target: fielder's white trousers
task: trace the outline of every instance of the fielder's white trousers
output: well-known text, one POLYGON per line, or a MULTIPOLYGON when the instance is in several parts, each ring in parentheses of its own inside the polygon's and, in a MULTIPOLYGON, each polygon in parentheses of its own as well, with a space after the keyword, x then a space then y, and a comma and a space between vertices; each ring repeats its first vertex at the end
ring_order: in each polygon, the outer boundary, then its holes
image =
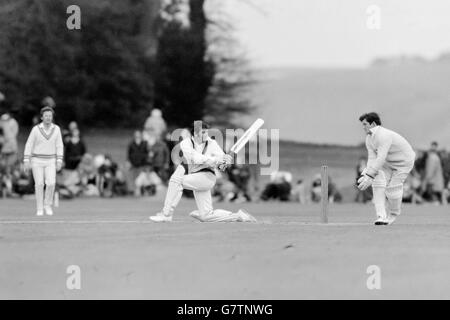
POLYGON ((53 203, 53 198, 55 189, 56 179, 56 159, 43 159, 31 158, 31 164, 32 172, 35 184, 35 191, 37 210, 42 211, 44 207, 51 207, 53 203), (44 185, 45 187, 45 195, 44 192, 44 185))

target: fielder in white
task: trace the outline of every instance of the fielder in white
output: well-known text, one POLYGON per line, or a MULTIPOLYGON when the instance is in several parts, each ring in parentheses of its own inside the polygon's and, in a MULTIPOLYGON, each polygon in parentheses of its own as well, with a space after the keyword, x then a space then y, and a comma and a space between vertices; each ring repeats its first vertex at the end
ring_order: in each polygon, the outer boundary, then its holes
POLYGON ((366 145, 368 152, 368 160, 367 165, 358 181, 358 188, 363 191, 372 185, 373 191, 373 201, 377 215, 377 219, 374 225, 385 225, 392 224, 400 214, 403 194, 403 185, 408 175, 413 168, 416 155, 411 146, 406 139, 397 133, 382 127, 380 117, 375 113, 368 113, 363 115, 359 118, 367 135, 366 140, 366 145), (386 198, 387 202, 388 212, 386 210, 386 198))
POLYGON ((54 114, 54 110, 50 107, 43 107, 40 112, 42 121, 39 125, 34 126, 26 142, 24 153, 24 167, 27 172, 31 167, 35 185, 35 191, 37 210, 37 216, 43 216, 44 212, 48 215, 53 215, 52 207, 56 181, 56 171, 61 169, 63 161, 63 144, 61 132, 59 126, 53 124, 54 114))
POLYGON ((211 139, 208 135, 209 126, 205 123, 200 121, 195 121, 193 127, 193 137, 184 139, 180 143, 180 147, 183 154, 184 161, 176 169, 170 179, 163 209, 159 213, 149 218, 155 222, 168 222, 172 221, 173 214, 182 197, 183 189, 193 190, 198 210, 191 212, 190 216, 197 219, 202 222, 256 222, 256 219, 246 212, 240 209, 237 213, 219 209, 213 210, 211 191, 216 182, 215 169, 219 167, 222 170, 232 163, 232 157, 224 152, 215 140, 211 139))

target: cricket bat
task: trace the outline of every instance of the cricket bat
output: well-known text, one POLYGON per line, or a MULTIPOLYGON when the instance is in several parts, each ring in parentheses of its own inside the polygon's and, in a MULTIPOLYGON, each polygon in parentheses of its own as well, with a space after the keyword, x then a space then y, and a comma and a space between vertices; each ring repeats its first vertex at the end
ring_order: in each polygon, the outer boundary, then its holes
MULTIPOLYGON (((242 149, 258 131, 264 124, 264 120, 260 118, 259 118, 252 124, 238 141, 231 147, 229 152, 227 153, 232 156, 233 156, 239 153, 242 149)), ((221 168, 222 164, 219 168, 220 170, 221 168)))
POLYGON ((264 124, 264 120, 260 118, 255 121, 239 140, 232 146, 229 152, 229 154, 237 154, 249 141, 257 132, 264 124))

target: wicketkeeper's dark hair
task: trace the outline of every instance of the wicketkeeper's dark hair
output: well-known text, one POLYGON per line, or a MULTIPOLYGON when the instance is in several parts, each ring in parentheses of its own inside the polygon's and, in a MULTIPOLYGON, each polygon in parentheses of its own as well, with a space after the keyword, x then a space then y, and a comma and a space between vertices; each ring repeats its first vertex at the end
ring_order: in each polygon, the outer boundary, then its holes
POLYGON ((201 120, 197 120, 193 122, 191 127, 190 130, 191 135, 193 136, 196 128, 199 129, 203 130, 206 129, 210 129, 210 125, 207 123, 201 120))
POLYGON ((54 117, 55 117, 55 113, 54 109, 48 106, 44 107, 40 110, 40 116, 42 117, 44 113, 49 111, 52 112, 53 116, 54 117))
POLYGON ((381 125, 381 120, 378 114, 374 112, 372 112, 364 114, 359 117, 359 121, 361 121, 361 122, 365 120, 370 124, 374 122, 378 125, 381 125))

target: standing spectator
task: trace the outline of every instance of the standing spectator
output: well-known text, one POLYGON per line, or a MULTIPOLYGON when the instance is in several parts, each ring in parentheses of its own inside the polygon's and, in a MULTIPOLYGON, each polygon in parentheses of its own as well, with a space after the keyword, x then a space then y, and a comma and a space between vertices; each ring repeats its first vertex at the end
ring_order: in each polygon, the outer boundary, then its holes
POLYGON ((4 167, 7 173, 11 174, 13 166, 17 163, 18 159, 18 149, 17 136, 19 131, 19 127, 17 121, 8 113, 6 113, 1 116, 0 121, 0 126, 3 132, 3 142, 1 150, 0 162, 2 167, 4 167))
POLYGON ((438 142, 433 142, 428 153, 425 165, 425 171, 423 185, 424 197, 426 200, 430 200, 437 203, 441 201, 442 194, 444 187, 444 179, 441 161, 438 154, 438 142))
POLYGON ((80 137, 80 133, 78 129, 74 129, 72 132, 70 137, 66 143, 65 148, 64 157, 65 155, 65 169, 70 170, 76 170, 82 158, 86 152, 86 147, 84 143, 80 137))
POLYGON ((147 118, 147 119, 144 126, 144 140, 148 141, 148 137, 152 136, 156 137, 158 140, 162 138, 164 133, 167 129, 167 126, 165 121, 162 116, 162 112, 158 109, 153 109, 151 113, 151 116, 147 118))
POLYGON ((69 141, 71 137, 73 132, 78 129, 78 133, 81 138, 81 136, 77 122, 73 121, 71 121, 68 126, 68 128, 63 130, 63 139, 65 144, 69 141))
POLYGON ((41 102, 43 108, 44 107, 49 107, 53 109, 55 109, 56 108, 56 104, 54 100, 51 96, 47 96, 43 98, 41 102))
POLYGON ((153 168, 154 172, 161 178, 164 183, 166 183, 168 179, 168 174, 170 159, 170 152, 166 144, 162 140, 150 135, 148 142, 149 154, 148 152, 149 159, 148 157, 149 162, 153 168))
POLYGON ((147 142, 143 140, 141 131, 134 131, 134 138, 128 146, 127 155, 127 165, 128 169, 127 182, 128 190, 134 192, 136 179, 143 170, 147 163, 148 159, 148 147, 147 142))

